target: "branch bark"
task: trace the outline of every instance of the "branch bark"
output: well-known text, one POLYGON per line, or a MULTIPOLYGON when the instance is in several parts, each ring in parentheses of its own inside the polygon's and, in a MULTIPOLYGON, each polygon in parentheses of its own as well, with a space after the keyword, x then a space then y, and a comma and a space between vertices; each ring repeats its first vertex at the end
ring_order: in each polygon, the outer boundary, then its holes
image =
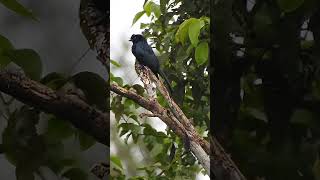
POLYGON ((115 93, 125 97, 132 100, 138 104, 142 107, 148 110, 157 117, 159 118, 179 136, 185 141, 190 141, 190 149, 194 154, 202 165, 207 171, 209 174, 210 170, 210 160, 208 155, 210 151, 209 147, 209 143, 197 134, 191 123, 186 123, 187 127, 182 124, 182 119, 177 119, 173 114, 172 110, 165 108, 160 105, 156 99, 152 98, 148 99, 139 95, 132 91, 123 88, 115 84, 111 84, 111 91, 115 92, 115 93))
POLYGON ((109 73, 110 67, 110 47, 109 40, 110 30, 109 26, 110 22, 110 15, 108 5, 108 1, 81 0, 79 12, 80 23, 81 29, 86 38, 91 49, 95 49, 98 55, 97 58, 106 68, 109 73))
POLYGON ((82 130, 93 137, 99 142, 108 146, 109 146, 109 124, 109 112, 104 113, 99 110, 94 108, 74 95, 63 94, 53 90, 44 85, 30 79, 21 74, 3 71, 0 71, 0 91, 12 96, 18 100, 26 104, 34 107, 38 109, 47 113, 51 113, 68 121, 78 128, 82 130))

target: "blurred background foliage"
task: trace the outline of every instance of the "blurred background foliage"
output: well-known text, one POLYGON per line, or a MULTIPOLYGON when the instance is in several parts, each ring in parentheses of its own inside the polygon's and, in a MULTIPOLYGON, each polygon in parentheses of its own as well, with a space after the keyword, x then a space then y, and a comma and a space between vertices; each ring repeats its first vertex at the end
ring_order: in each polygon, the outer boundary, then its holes
POLYGON ((213 132, 226 149, 248 179, 265 179, 269 180, 294 179, 304 179, 308 180, 320 178, 319 159, 319 106, 319 64, 320 60, 319 51, 320 23, 319 19, 320 9, 319 1, 313 0, 296 0, 292 1, 284 0, 227 0, 213 2, 211 8, 211 22, 213 32, 211 38, 212 47, 211 54, 213 58, 212 64, 213 112, 212 126, 213 132))
MULTIPOLYGON (((33 11, 14 0, 0 1, 1 8, 0 43, 0 70, 18 73, 23 73, 28 77, 62 93, 74 93, 80 95, 92 105, 103 111, 107 111, 109 104, 106 93, 107 85, 104 77, 107 73, 98 62, 94 64, 94 55, 89 52, 87 57, 80 57, 89 46, 81 33, 78 16, 79 1, 66 3, 34 2, 24 1, 25 5, 29 6, 33 11), (83 59, 91 59, 82 63, 78 62, 83 59), (59 9, 59 15, 55 12, 59 9)), ((24 104, 1 92, 0 97, 1 130, 0 159, 0 179, 21 179, 25 180, 40 179, 65 179, 78 180, 97 179, 90 171, 93 164, 108 161, 109 150, 104 146, 98 143, 91 137, 71 125, 67 121, 53 115, 44 113, 35 108, 24 104)))
MULTIPOLYGON (((143 15, 150 17, 150 21, 146 23, 140 23, 140 28, 144 37, 148 39, 149 44, 153 47, 160 62, 161 67, 171 82, 173 89, 172 97, 179 105, 187 116, 191 119, 197 130, 202 136, 207 137, 209 122, 210 111, 209 100, 209 77, 207 69, 209 60, 210 26, 209 10, 210 6, 209 0, 164 0, 156 1, 150 0, 145 2, 141 10, 133 17, 132 24, 136 24, 143 15)), ((158 129, 157 124, 151 124, 152 118, 142 119, 138 115, 144 111, 139 106, 128 99, 112 93, 111 98, 111 108, 115 117, 115 126, 117 130, 113 132, 114 139, 110 139, 118 146, 119 146, 117 154, 111 154, 111 175, 112 179, 123 179, 129 177, 132 179, 195 179, 197 174, 204 171, 191 153, 186 153, 182 140, 179 138, 167 128, 163 131, 158 129), (173 145, 177 146, 176 154, 173 158, 170 153, 173 145), (121 153, 119 149, 128 147, 129 151, 121 150, 123 152, 128 152, 132 154, 121 153)), ((111 75, 111 82, 135 91, 141 95, 146 96, 144 89, 140 84, 126 84, 124 79, 127 79, 126 75, 129 74, 119 60, 112 60, 111 75), (112 72, 121 71, 126 71, 122 76, 117 77, 112 72)), ((157 99, 164 107, 168 104, 158 92, 157 99)), ((134 71, 134 66, 131 67, 132 71, 134 71)))

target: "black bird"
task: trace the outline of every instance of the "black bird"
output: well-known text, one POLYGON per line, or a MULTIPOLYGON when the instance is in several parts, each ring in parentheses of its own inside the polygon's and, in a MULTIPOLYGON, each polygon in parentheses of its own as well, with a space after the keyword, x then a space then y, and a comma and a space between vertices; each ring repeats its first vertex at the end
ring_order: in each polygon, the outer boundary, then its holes
POLYGON ((172 93, 172 89, 170 84, 169 81, 164 73, 160 68, 160 64, 157 58, 152 49, 148 44, 146 40, 142 35, 138 34, 133 34, 130 39, 129 41, 132 41, 133 45, 132 48, 132 52, 140 64, 146 66, 151 69, 151 70, 156 76, 158 79, 158 73, 164 79, 170 91, 170 93, 172 93))

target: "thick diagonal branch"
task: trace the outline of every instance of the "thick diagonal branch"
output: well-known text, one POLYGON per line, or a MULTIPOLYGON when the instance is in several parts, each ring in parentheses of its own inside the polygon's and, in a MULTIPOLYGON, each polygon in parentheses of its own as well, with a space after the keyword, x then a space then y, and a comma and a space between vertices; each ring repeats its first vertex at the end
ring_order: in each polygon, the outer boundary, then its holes
POLYGON ((168 127, 174 131, 176 135, 187 141, 190 141, 190 149, 194 154, 202 165, 207 171, 209 174, 210 170, 209 148, 209 144, 201 137, 196 133, 191 123, 187 124, 188 129, 182 122, 182 119, 178 119, 174 114, 171 109, 168 109, 161 106, 156 99, 152 98, 148 99, 139 95, 132 91, 126 89, 112 83, 111 87, 111 91, 115 92, 115 93, 130 99, 137 103, 142 107, 150 111, 164 122, 168 127))

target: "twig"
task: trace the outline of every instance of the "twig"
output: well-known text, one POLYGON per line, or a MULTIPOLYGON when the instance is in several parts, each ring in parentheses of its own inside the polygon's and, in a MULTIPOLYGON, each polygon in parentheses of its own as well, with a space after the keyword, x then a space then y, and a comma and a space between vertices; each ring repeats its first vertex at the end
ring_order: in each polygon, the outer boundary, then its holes
POLYGON ((142 113, 138 116, 141 118, 150 117, 158 117, 158 116, 154 114, 142 113))

